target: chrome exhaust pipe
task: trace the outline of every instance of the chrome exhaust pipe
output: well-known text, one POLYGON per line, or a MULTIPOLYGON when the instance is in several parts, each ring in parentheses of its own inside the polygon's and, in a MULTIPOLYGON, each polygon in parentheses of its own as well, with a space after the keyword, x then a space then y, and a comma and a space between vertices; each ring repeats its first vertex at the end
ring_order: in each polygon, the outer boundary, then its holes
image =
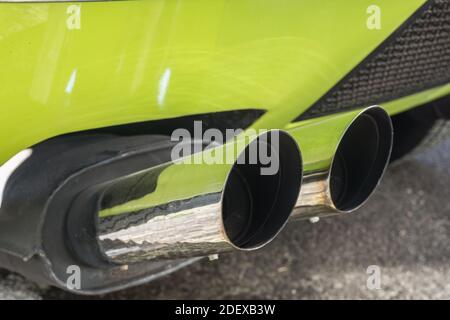
POLYGON ((390 116, 380 107, 374 106, 362 110, 313 120, 303 125, 291 127, 288 131, 298 142, 303 152, 304 174, 303 183, 300 194, 292 215, 292 219, 306 219, 316 217, 321 217, 351 212, 363 205, 377 187, 384 173, 389 161, 393 140, 393 130, 390 116))
POLYGON ((300 192, 302 176, 302 158, 296 142, 287 132, 273 130, 258 136, 249 143, 242 143, 242 139, 199 153, 167 163, 121 178, 88 188, 75 199, 69 213, 68 224, 73 250, 89 264, 129 264, 146 260, 173 259, 203 256, 236 250, 254 250, 266 245, 278 234, 287 222, 300 192), (229 164, 207 164, 197 160, 207 154, 237 154, 229 164), (278 170, 272 174, 262 174, 267 164, 261 157, 263 148, 269 149, 271 155, 278 165, 278 170), (90 232, 84 232, 86 225, 91 225, 90 232))

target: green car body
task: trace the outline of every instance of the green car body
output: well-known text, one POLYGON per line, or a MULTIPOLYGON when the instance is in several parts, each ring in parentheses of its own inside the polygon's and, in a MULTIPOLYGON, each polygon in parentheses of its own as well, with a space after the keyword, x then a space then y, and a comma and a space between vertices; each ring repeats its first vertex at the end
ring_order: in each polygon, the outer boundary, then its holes
POLYGON ((41 282, 84 294, 103 293, 150 281, 209 255, 230 251, 258 249, 276 237, 291 216, 298 220, 350 213, 362 206, 378 185, 390 160, 397 160, 426 140, 427 134, 450 133, 450 37, 450 0, 302 0, 132 0, 67 2, 63 0, 0 0, 0 188, 0 266, 41 282), (270 155, 277 153, 278 170, 271 175, 262 174, 262 163, 238 163, 254 150, 251 146, 270 148, 270 155), (83 267, 80 287, 69 287, 67 269, 74 265, 83 267), (227 162, 183 162, 212 155, 226 156, 227 162), (172 152, 180 145, 194 148, 194 155, 174 157, 172 152), (175 131, 187 133, 188 141, 177 141, 175 131), (218 135, 205 134, 212 128, 218 135))
MULTIPOLYGON (((0 115, 2 122, 0 129, 0 164, 21 150, 55 136, 97 128, 231 110, 258 109, 266 111, 251 127, 257 128, 284 128, 305 111, 364 59, 426 2, 422 0, 399 1, 379 0, 376 5, 381 9, 380 28, 372 29, 367 26, 372 0, 356 0, 300 1, 294 0, 144 0, 132 1, 29 3, 0 3, 0 115)), ((381 104, 391 115, 400 112, 450 93, 450 84, 446 84, 381 104)))

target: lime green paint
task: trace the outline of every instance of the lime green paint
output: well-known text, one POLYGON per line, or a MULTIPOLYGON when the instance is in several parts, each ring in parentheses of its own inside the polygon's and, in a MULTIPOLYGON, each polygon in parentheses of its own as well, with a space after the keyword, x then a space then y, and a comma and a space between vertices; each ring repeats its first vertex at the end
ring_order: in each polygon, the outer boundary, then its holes
POLYGON ((406 110, 420 105, 429 102, 446 95, 450 94, 450 83, 433 89, 428 90, 406 97, 382 104, 385 109, 389 110, 390 114, 396 114, 406 110))
MULTIPOLYGON (((0 3, 0 115, 2 122, 0 129, 0 164, 22 149, 53 136, 92 128, 200 113, 246 108, 261 108, 269 111, 254 125, 258 128, 282 128, 313 103, 374 49, 422 4, 425 0, 376 0, 382 11, 382 30, 370 30, 366 28, 367 7, 373 4, 373 0, 317 0, 311 1, 281 0, 144 0, 140 1, 94 2, 81 4, 80 29, 67 28, 68 8, 74 3, 0 3)), ((399 103, 395 108, 407 107, 399 103)))

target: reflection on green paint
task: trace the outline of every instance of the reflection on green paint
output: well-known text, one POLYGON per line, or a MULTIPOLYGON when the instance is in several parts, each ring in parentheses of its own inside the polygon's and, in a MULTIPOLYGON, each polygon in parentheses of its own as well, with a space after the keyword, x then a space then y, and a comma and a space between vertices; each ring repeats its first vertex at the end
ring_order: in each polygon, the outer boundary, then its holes
POLYGON ((300 123, 294 123, 288 126, 287 130, 294 138, 298 143, 302 151, 303 159, 304 172, 314 172, 329 168, 331 164, 340 140, 348 127, 355 118, 362 110, 355 111, 327 116, 300 123))
MULTIPOLYGON (((200 195, 216 193, 222 191, 231 168, 239 155, 251 141, 253 141, 256 137, 252 131, 251 134, 242 134, 230 142, 224 145, 209 149, 203 152, 179 159, 171 164, 162 164, 162 166, 167 166, 160 174, 157 181, 156 189, 149 194, 138 199, 110 208, 102 210, 99 214, 100 217, 104 217, 114 215, 137 211, 173 201, 193 198, 200 195)), ((159 167, 155 167, 148 170, 159 171, 159 167)))

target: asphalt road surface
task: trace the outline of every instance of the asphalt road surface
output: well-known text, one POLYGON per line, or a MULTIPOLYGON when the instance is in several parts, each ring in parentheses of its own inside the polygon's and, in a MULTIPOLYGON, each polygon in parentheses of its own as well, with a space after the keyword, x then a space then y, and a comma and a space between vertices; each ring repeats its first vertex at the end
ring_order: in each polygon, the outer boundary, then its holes
MULTIPOLYGON (((360 299, 450 299, 450 141, 428 152, 389 169, 381 186, 367 204, 354 215, 323 219, 317 223, 301 222, 288 226, 274 242, 257 252, 222 255, 215 261, 202 261, 149 284, 103 296, 91 298, 142 299, 360 299), (373 270, 380 273, 379 282, 372 277, 367 287, 368 277, 373 276, 373 270)), ((11 273, 0 271, 0 298, 19 299, 42 299, 80 298, 58 289, 39 286, 11 273)))

